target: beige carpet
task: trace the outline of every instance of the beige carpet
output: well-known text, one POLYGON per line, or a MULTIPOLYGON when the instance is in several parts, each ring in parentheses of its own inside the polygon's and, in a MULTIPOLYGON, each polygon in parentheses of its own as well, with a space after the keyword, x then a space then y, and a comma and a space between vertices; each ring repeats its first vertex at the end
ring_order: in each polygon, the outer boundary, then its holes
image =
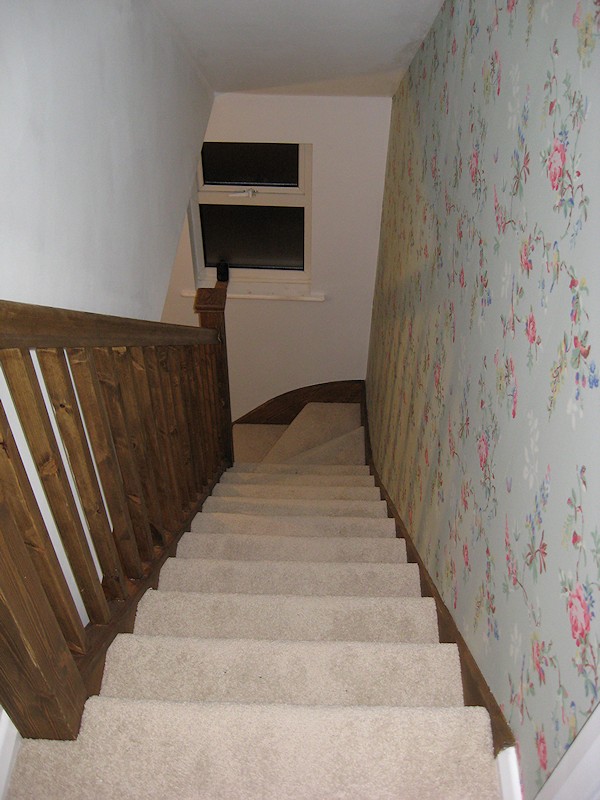
MULTIPOLYGON (((285 463, 295 456, 323 445, 353 431, 361 426, 360 406, 355 404, 311 403, 306 405, 264 457, 259 460, 269 463, 285 463)), ((334 459, 315 463, 339 463, 334 459)), ((364 458, 357 463, 364 463, 364 458)))
MULTIPOLYGON (((280 457, 317 463, 235 462, 179 544, 177 558, 166 561, 157 590, 147 592, 139 605, 134 633, 119 635, 108 652, 101 694, 87 701, 80 737, 76 742, 24 742, 9 789, 8 800, 131 800, 141 798, 152 800, 334 800, 498 800, 500 794, 487 711, 464 707, 457 647, 439 643, 434 600, 421 597, 417 565, 406 563, 406 550, 365 466, 343 461, 365 449, 356 409, 327 404, 326 412, 310 407, 281 435, 280 457)), ((275 431, 252 429, 237 435, 247 453, 278 453, 275 431)))
POLYGON ((233 437, 234 451, 239 461, 246 462, 260 462, 289 426, 283 425, 233 425, 233 437))

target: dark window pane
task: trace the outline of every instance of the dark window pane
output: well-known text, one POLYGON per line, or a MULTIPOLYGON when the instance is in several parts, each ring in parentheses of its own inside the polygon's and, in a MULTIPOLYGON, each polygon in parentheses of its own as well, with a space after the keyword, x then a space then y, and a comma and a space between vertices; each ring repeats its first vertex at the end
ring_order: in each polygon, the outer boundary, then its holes
POLYGON ((299 145, 293 144, 205 142, 202 149, 202 166, 204 183, 208 185, 233 185, 298 187, 298 161, 299 145))
POLYGON ((220 205, 202 205, 200 207, 205 263, 207 267, 215 267, 219 261, 225 261, 232 267, 272 269, 302 270, 304 266, 304 208, 291 207, 220 205))

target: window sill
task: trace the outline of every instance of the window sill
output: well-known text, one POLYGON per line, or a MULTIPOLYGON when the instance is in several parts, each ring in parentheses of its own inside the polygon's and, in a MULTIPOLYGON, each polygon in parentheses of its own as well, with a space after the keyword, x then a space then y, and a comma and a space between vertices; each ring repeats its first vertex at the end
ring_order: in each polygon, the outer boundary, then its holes
MULTIPOLYGON (((234 286, 230 285, 227 294, 227 300, 258 300, 281 301, 323 302, 327 299, 324 293, 273 294, 269 294, 252 291, 236 291, 234 286)), ((181 290, 180 296, 194 298, 196 294, 196 290, 181 290)), ((197 288, 209 288, 215 285, 213 284, 202 284, 197 288)))

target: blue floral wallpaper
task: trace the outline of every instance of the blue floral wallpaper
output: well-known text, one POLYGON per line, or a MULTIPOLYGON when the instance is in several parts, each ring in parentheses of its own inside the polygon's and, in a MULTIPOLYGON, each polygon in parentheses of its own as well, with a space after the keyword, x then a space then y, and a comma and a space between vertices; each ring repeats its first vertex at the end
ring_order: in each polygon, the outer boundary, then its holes
POLYGON ((526 798, 534 797, 598 703, 600 662, 600 0, 447 0, 394 99, 367 385, 371 434, 376 465, 427 565, 517 737, 526 798))

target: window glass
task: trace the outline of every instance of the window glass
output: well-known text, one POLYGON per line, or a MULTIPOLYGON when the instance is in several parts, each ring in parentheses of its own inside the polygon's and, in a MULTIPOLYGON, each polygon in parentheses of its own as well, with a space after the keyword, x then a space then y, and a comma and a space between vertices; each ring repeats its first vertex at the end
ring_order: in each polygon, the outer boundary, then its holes
POLYGON ((216 267, 220 261, 225 261, 230 267, 260 269, 304 270, 304 209, 300 207, 270 206, 222 205, 200 204, 200 212, 203 235, 204 258, 206 267, 216 267))
POLYGON ((258 186, 297 187, 299 176, 299 148, 298 144, 205 142, 202 149, 202 170, 205 185, 258 186))

